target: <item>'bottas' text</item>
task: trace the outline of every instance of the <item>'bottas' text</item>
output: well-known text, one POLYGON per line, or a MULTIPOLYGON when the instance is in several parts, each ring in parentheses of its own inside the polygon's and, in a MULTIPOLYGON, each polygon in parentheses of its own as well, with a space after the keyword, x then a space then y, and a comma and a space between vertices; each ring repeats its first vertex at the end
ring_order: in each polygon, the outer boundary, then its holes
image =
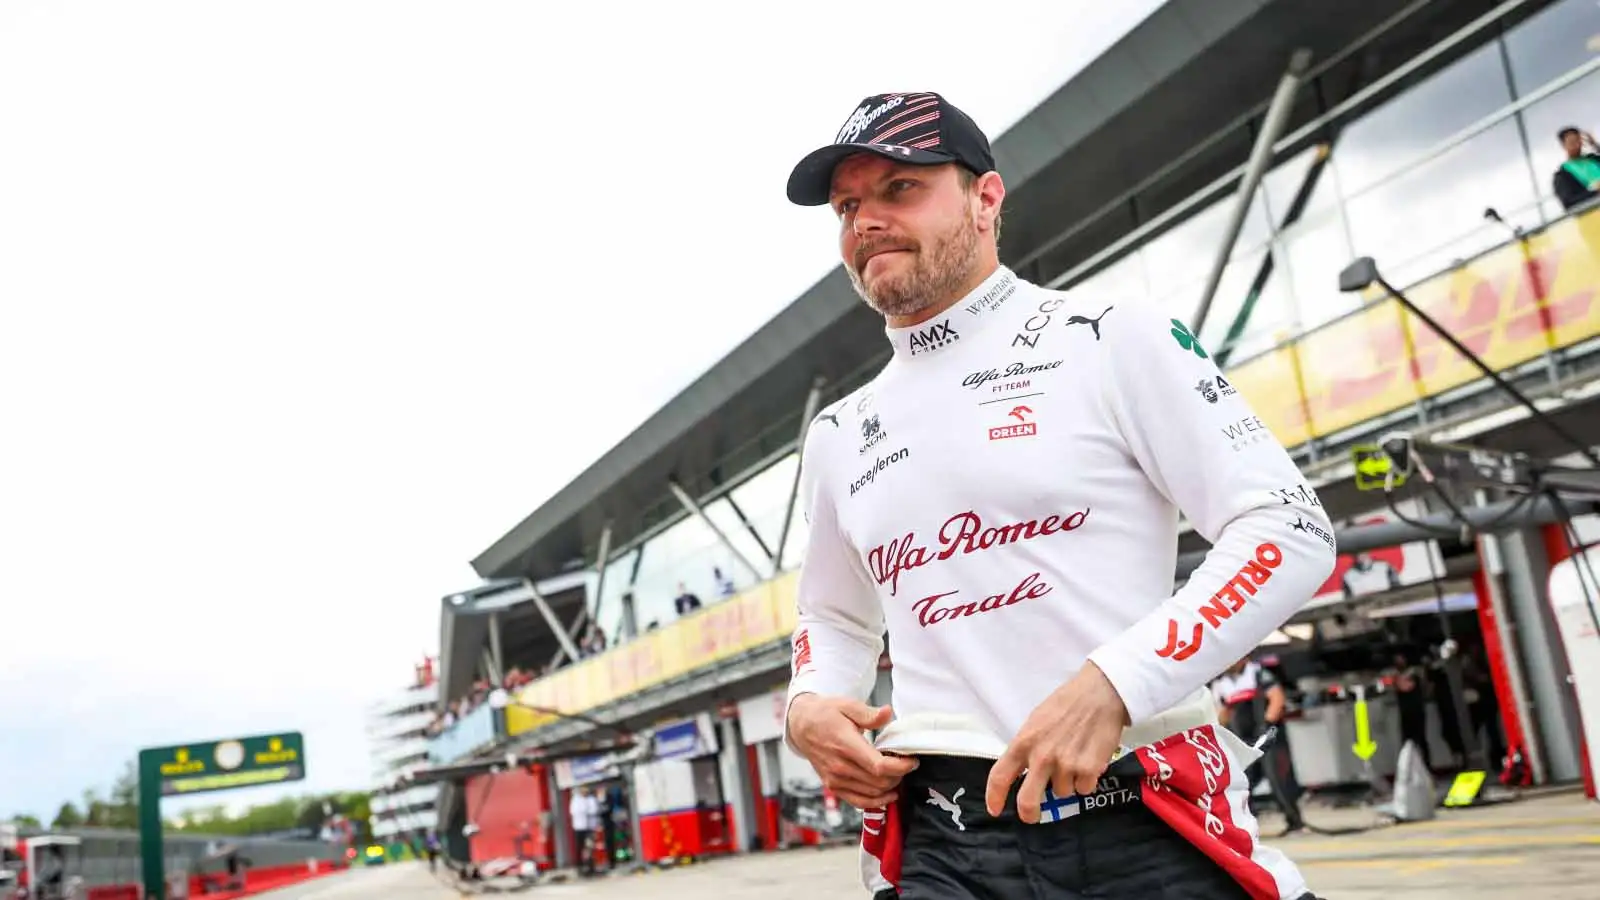
POLYGON ((936 551, 917 543, 916 533, 912 532, 872 549, 868 555, 869 568, 878 585, 889 584, 891 597, 898 592, 900 574, 935 561, 945 561, 957 554, 969 554, 1001 545, 1072 531, 1083 526, 1091 510, 1087 509, 1063 516, 1056 515, 1003 525, 986 527, 978 514, 970 511, 951 516, 941 527, 938 533, 940 546, 936 551))

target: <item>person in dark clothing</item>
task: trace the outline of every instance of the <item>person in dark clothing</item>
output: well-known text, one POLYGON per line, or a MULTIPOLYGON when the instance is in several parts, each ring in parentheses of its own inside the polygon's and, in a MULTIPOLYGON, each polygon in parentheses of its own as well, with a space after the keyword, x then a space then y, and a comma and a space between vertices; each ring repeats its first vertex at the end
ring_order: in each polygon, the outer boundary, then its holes
POLYGON ((1287 704, 1287 695, 1277 676, 1268 668, 1247 658, 1239 660, 1213 683, 1212 690, 1219 702, 1219 720, 1242 740, 1252 745, 1272 727, 1279 728, 1273 742, 1265 748, 1262 758, 1247 768, 1246 775, 1253 791, 1264 777, 1272 785, 1274 798, 1282 808, 1290 833, 1306 827, 1297 805, 1302 790, 1294 774, 1285 730, 1281 725, 1287 704))
POLYGON ((702 604, 700 598, 689 590, 685 584, 680 582, 678 586, 679 593, 674 601, 675 612, 679 615, 684 615, 694 610, 701 608, 702 604))
POLYGON ((1427 709, 1429 682, 1422 667, 1412 665, 1404 654, 1398 654, 1394 662, 1396 671, 1394 684, 1396 692, 1402 745, 1408 741, 1416 744, 1426 768, 1432 769, 1427 728, 1427 709))
POLYGON ((1481 733, 1486 753, 1486 762, 1491 771, 1498 771, 1502 766, 1507 752, 1502 727, 1502 722, 1493 680, 1490 674, 1479 660, 1475 652, 1468 650, 1462 655, 1462 676, 1465 698, 1472 729, 1475 734, 1481 733))
POLYGON ((1600 158, 1596 151, 1600 151, 1600 146, 1592 135, 1573 126, 1562 128, 1558 135, 1567 158, 1552 176, 1552 188, 1566 211, 1595 199, 1600 193, 1600 158))

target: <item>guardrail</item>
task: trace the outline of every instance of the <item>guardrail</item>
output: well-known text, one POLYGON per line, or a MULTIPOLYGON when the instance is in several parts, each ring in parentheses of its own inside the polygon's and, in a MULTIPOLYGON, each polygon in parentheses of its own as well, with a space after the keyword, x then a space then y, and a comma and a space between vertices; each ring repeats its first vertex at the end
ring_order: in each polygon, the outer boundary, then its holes
POLYGON ((445 765, 464 758, 478 750, 495 742, 499 736, 497 728, 495 711, 487 704, 481 704, 440 734, 428 739, 427 755, 431 763, 445 765))

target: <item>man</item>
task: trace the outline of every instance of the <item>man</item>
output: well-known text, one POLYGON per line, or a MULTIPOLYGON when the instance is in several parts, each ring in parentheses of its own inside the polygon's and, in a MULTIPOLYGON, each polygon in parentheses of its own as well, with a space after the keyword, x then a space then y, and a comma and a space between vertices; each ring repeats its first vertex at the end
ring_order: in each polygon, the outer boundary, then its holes
POLYGON ((594 814, 596 805, 590 796, 588 787, 582 786, 573 789, 569 803, 569 814, 574 835, 578 859, 578 867, 581 875, 594 874, 594 848, 593 841, 598 823, 594 814))
POLYGON ((1600 188, 1600 156, 1593 152, 1600 149, 1593 136, 1573 126, 1567 126, 1557 133, 1567 158, 1552 176, 1552 188, 1566 211, 1570 210, 1593 199, 1600 188))
POLYGON ((1206 684, 1285 621, 1330 576, 1335 556, 1329 522, 1295 466, 1184 324, 1146 303, 1038 288, 998 264, 997 238, 1005 189, 986 138, 969 117, 935 93, 870 96, 853 111, 833 143, 803 158, 790 177, 787 196, 798 205, 830 206, 839 221, 840 256, 856 290, 885 320, 893 358, 871 383, 818 414, 805 437, 802 491, 811 537, 800 580, 786 737, 839 797, 863 809, 863 879, 879 898, 1305 898, 1305 881, 1287 858, 1259 844, 1241 773, 1258 755, 1220 727, 1206 684), (1214 547, 1181 590, 1172 593, 1180 511, 1214 547), (894 648, 894 711, 866 706, 886 626, 894 648), (1215 404, 1195 389, 1208 380, 1219 389, 1215 404), (861 732, 886 728, 875 747, 861 732))
POLYGON ((674 601, 674 607, 677 614, 682 616, 700 608, 702 604, 698 596, 691 592, 684 582, 679 582, 678 587, 678 593, 674 601))
POLYGON ((1350 566, 1341 579, 1341 590, 1346 599, 1397 589, 1401 586, 1399 571, 1388 561, 1376 558, 1371 553, 1362 552, 1355 555, 1350 566))
POLYGON ((1284 813, 1289 833, 1306 828, 1298 807, 1300 788, 1294 777, 1287 732, 1280 727, 1287 707, 1287 695, 1274 672, 1255 661, 1245 658, 1239 660, 1214 682, 1213 689, 1221 709, 1220 722, 1247 744, 1254 745, 1271 728, 1279 728, 1271 744, 1265 749, 1263 758, 1248 768, 1246 774, 1252 793, 1263 777, 1270 783, 1275 801, 1284 813))

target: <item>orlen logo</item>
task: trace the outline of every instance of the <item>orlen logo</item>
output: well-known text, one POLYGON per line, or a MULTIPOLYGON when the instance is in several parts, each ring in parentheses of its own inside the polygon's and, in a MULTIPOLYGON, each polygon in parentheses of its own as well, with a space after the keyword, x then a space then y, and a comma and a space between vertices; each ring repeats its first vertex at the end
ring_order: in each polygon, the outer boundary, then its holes
POLYGON ((812 659, 808 630, 803 629, 794 637, 792 669, 795 675, 803 674, 811 665, 812 659))
POLYGON ((990 441, 1013 438, 1034 436, 1037 432, 1037 424, 1027 420, 1033 413, 1030 407, 1023 405, 1015 406, 1007 415, 1017 420, 1019 424, 993 427, 988 430, 988 437, 990 441))
POLYGON ((1169 620, 1166 646, 1155 651, 1159 657, 1180 661, 1187 660, 1200 651, 1205 625, 1215 630, 1235 613, 1242 610, 1248 598, 1253 596, 1272 578, 1272 571, 1283 563, 1282 551, 1274 543, 1266 542, 1256 548, 1254 559, 1249 561, 1198 611, 1202 621, 1194 623, 1186 639, 1182 637, 1180 624, 1175 620, 1169 620))

